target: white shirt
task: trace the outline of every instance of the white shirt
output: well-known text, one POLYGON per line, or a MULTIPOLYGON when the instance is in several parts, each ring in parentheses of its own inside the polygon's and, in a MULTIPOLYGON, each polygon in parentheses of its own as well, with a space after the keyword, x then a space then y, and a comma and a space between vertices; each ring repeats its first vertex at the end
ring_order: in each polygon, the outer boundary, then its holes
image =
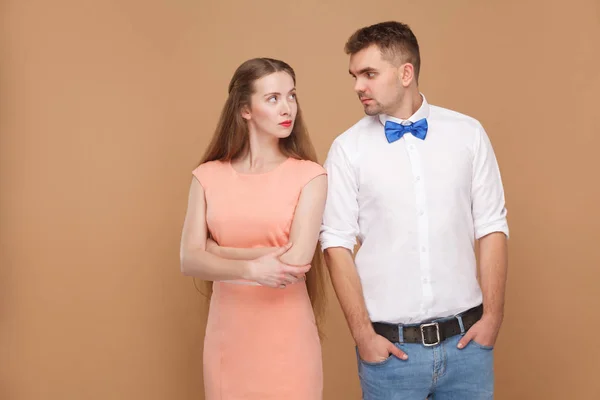
POLYGON ((508 236, 504 191, 498 166, 491 143, 481 124, 471 117, 429 104, 423 96, 423 104, 409 120, 415 122, 426 117, 429 126, 425 140, 421 140, 408 133, 395 142, 388 143, 384 131, 385 120, 403 123, 400 119, 382 115, 365 117, 334 140, 324 165, 328 173, 328 195, 320 238, 322 248, 341 247, 353 250, 358 236, 361 246, 356 255, 355 262, 362 285, 366 306, 372 321, 404 324, 453 315, 482 303, 482 294, 477 279, 474 241, 493 232, 503 232, 508 236))

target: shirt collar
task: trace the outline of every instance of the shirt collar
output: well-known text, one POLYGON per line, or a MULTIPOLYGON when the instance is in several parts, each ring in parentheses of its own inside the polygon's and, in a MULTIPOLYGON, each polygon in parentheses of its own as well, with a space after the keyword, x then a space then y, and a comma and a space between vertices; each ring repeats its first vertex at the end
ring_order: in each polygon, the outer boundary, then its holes
POLYGON ((385 122, 389 120, 402 124, 406 124, 407 121, 413 123, 419 120, 424 118, 428 118, 429 112, 430 107, 424 95, 420 93, 423 101, 422 104, 417 111, 406 120, 405 120, 384 114, 379 114, 378 117, 381 124, 385 126, 385 122))

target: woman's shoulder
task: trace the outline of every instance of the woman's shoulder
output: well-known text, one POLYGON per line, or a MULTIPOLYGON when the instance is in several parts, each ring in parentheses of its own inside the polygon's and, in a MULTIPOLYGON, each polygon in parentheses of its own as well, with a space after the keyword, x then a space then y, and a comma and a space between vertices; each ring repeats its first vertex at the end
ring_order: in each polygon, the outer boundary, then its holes
POLYGON ((193 176, 195 176, 203 187, 206 188, 213 181, 218 178, 218 177, 225 169, 228 165, 228 162, 217 160, 213 161, 209 161, 202 163, 195 168, 192 172, 193 176))
POLYGON ((293 171, 294 176, 298 179, 301 186, 303 186, 318 176, 327 174, 326 170, 319 163, 309 160, 291 158, 291 167, 293 171))

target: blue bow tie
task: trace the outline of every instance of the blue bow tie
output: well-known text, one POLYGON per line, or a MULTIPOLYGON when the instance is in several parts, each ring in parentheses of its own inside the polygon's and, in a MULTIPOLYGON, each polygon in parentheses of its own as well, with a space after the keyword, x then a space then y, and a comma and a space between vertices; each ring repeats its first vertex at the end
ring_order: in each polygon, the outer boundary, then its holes
POLYGON ((385 126, 385 134, 388 141, 390 143, 400 139, 406 133, 410 133, 419 139, 424 140, 427 134, 428 124, 426 119, 422 119, 408 125, 404 125, 390 121, 386 121, 385 126))

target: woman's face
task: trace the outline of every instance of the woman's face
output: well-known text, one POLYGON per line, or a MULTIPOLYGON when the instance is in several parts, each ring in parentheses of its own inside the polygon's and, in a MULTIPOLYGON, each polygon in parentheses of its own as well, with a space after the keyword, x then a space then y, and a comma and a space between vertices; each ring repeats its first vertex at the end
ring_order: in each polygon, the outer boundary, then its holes
POLYGON ((243 118, 247 120, 251 132, 254 131, 258 134, 273 136, 277 138, 285 138, 291 134, 298 108, 296 101, 296 91, 293 79, 287 72, 280 71, 265 76, 259 79, 254 82, 254 92, 251 98, 250 106, 243 109, 242 114, 243 118))

